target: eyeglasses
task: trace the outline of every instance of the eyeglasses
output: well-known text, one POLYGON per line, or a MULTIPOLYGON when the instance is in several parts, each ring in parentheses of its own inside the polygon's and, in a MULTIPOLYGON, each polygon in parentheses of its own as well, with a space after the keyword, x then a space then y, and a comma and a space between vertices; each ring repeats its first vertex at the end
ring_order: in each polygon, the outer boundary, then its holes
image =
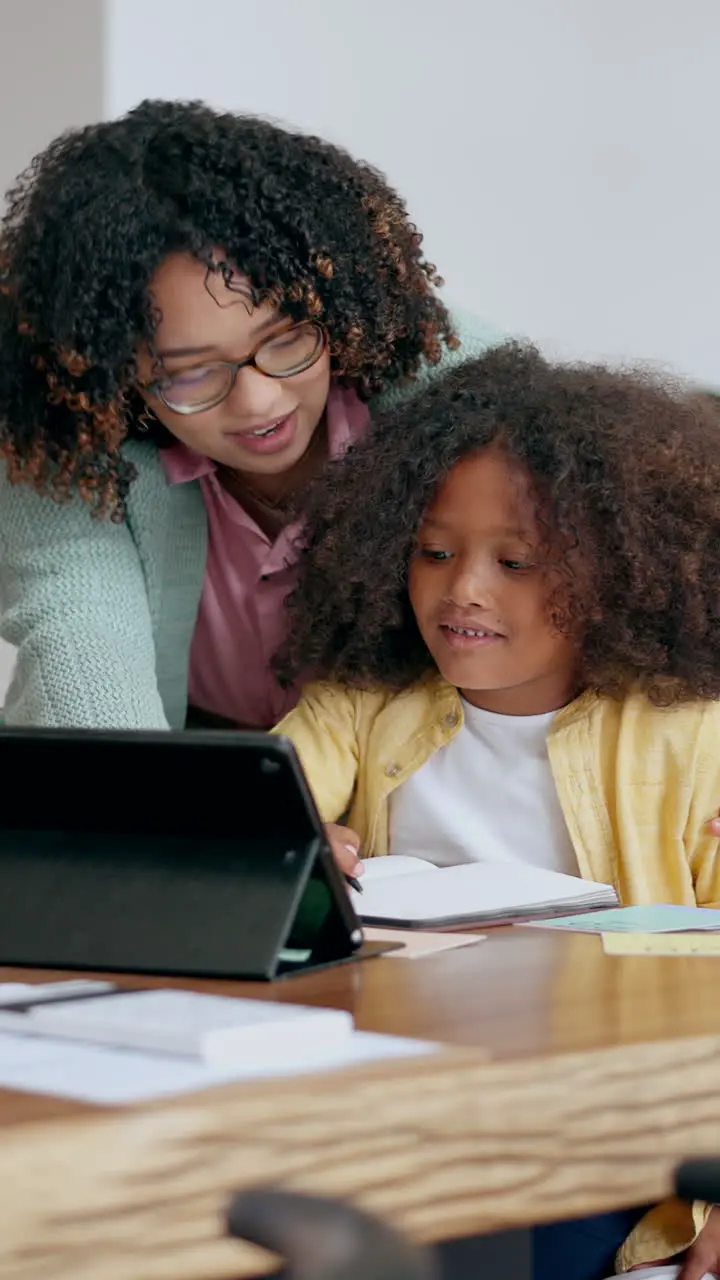
POLYGON ((145 389, 159 398, 168 409, 179 414, 190 415, 215 407, 230 394, 240 368, 252 367, 265 376, 275 379, 289 378, 305 371, 319 359, 326 345, 326 331, 318 321, 303 321, 264 341, 246 359, 237 362, 219 361, 196 366, 175 375, 167 375, 147 385, 145 389))

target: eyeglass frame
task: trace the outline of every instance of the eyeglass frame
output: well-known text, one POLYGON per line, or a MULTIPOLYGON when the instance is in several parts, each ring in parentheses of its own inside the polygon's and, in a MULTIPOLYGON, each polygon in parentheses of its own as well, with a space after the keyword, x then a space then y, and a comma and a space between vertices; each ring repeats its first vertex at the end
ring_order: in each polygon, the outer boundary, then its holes
MULTIPOLYGON (((222 403, 231 394, 240 370, 246 367, 252 367, 263 376, 276 380, 297 376, 313 366, 320 358, 328 343, 328 335, 326 327, 319 321, 314 319, 306 319, 297 322, 274 336, 279 338, 291 333, 295 330, 305 326, 314 328, 320 335, 321 340, 316 353, 309 362, 293 372, 272 374, 265 371, 256 362, 257 354, 269 343, 273 341, 273 337, 263 339, 243 361, 209 361, 212 366, 231 369, 231 378, 227 389, 221 397, 197 406, 180 407, 168 403, 161 389, 163 379, 159 378, 150 383, 139 384, 144 390, 157 397, 169 411, 185 416, 190 416, 213 408, 222 403)), ((192 367, 204 367, 200 364, 192 367)))

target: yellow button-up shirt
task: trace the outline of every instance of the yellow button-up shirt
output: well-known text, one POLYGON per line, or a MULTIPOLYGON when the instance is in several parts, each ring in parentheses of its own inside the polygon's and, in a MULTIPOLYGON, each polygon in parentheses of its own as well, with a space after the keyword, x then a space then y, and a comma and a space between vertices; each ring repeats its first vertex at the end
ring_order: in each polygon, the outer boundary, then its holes
MULTIPOLYGON (((618 701, 587 692, 555 715, 548 737, 548 754, 557 792, 582 877, 614 885, 622 904, 672 903, 720 907, 720 843, 706 828, 720 805, 720 703, 700 701, 659 709, 638 692, 618 701)), ((381 690, 355 690, 329 684, 309 685, 299 705, 275 729, 294 743, 324 821, 346 820, 361 838, 364 857, 388 854, 390 794, 457 734, 463 722, 462 701, 456 689, 434 676, 399 694, 381 690)), ((621 1269, 666 1258, 688 1246, 704 1223, 709 1209, 704 1205, 684 1206, 675 1200, 657 1207, 641 1221, 621 1250, 617 1263, 621 1269)))

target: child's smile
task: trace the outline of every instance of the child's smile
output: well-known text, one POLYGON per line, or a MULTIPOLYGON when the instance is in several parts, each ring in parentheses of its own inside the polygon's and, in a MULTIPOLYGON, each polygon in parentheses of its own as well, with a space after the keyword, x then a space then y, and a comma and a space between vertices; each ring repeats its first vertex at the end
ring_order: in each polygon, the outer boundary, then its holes
POLYGON ((483 647, 489 644, 500 641, 506 638, 498 629, 494 629, 483 623, 471 618, 463 618, 449 609, 447 619, 442 618, 439 623, 440 630, 446 642, 450 648, 462 650, 483 647))

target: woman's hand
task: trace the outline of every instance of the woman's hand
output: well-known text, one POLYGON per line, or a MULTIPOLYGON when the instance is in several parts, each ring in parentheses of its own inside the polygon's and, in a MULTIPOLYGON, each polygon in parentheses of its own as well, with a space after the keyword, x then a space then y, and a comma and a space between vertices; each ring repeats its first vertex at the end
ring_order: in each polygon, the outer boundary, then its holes
POLYGON ((358 877, 363 873, 364 868, 359 858, 360 842, 359 836, 349 828, 333 823, 326 823, 325 829, 334 857, 341 871, 347 876, 358 877))

